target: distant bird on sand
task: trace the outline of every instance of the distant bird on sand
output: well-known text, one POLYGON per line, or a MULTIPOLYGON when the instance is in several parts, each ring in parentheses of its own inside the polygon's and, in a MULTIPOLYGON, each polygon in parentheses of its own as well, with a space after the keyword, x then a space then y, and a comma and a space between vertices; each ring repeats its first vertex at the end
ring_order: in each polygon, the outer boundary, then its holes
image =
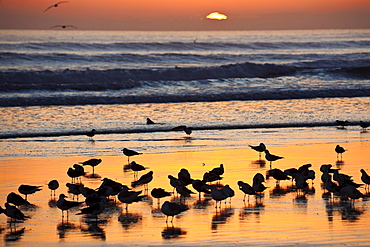
POLYGON ((337 160, 339 156, 339 154, 342 160, 342 155, 346 150, 342 147, 340 145, 336 145, 335 150, 335 151, 337 154, 337 160))
POLYGON ((91 140, 93 140, 94 135, 95 137, 96 131, 97 130, 93 129, 86 134, 89 138, 91 140))
POLYGON ((188 136, 190 136, 192 132, 192 128, 190 127, 184 126, 186 125, 180 125, 182 126, 178 126, 171 129, 174 131, 181 131, 181 130, 185 132, 188 136))
POLYGON ((136 181, 132 182, 132 187, 135 187, 140 185, 144 185, 145 190, 148 190, 148 183, 150 183, 153 179, 153 171, 151 171, 143 175, 136 181))
POLYGON ((190 208, 186 205, 182 204, 172 203, 168 201, 166 201, 162 204, 161 211, 162 213, 166 215, 166 224, 168 221, 168 217, 170 216, 172 217, 171 222, 172 224, 173 220, 173 217, 189 209, 190 208))
POLYGON ((283 157, 275 155, 270 153, 269 150, 266 149, 265 152, 265 156, 266 160, 270 161, 270 170, 272 166, 272 162, 283 158, 283 157))
POLYGON ((128 157, 128 164, 130 164, 129 159, 131 156, 139 155, 143 154, 136 151, 125 148, 123 148, 122 151, 124 155, 128 157))
POLYGON ((344 129, 345 129, 345 125, 346 127, 349 123, 349 121, 345 120, 346 121, 340 120, 336 120, 336 124, 341 126, 337 128, 344 129))
POLYGON ((48 183, 48 187, 51 191, 51 195, 53 194, 55 196, 55 190, 59 188, 59 182, 56 180, 52 180, 48 183), (54 193, 52 193, 53 191, 54 193))
POLYGON ((160 202, 160 198, 167 197, 167 196, 171 196, 171 193, 166 191, 162 188, 153 188, 151 192, 151 194, 153 197, 158 199, 158 206, 160 202))
POLYGON ((361 168, 360 172, 362 173, 361 178, 362 182, 365 183, 365 189, 368 189, 370 185, 370 177, 363 168, 362 170, 361 168))
POLYGON ((45 12, 54 7, 58 7, 60 4, 64 3, 68 3, 68 1, 63 1, 56 3, 50 6, 43 11, 45 12))
POLYGON ((259 152, 259 160, 261 160, 261 153, 265 151, 266 149, 266 147, 264 143, 260 143, 258 146, 254 146, 250 145, 248 146, 250 147, 254 150, 258 152, 259 152))
POLYGON ((94 176, 94 167, 98 165, 102 162, 102 159, 98 159, 95 158, 91 159, 90 159, 86 161, 80 163, 84 166, 86 165, 90 165, 93 169, 93 173, 92 173, 94 176))
POLYGON ((72 25, 55 25, 49 28, 52 28, 50 29, 55 28, 63 28, 61 29, 72 28, 76 29, 78 28, 72 25))
POLYGON ((68 201, 64 199, 68 196, 63 195, 65 194, 61 194, 60 193, 59 198, 56 204, 58 208, 62 210, 62 219, 64 216, 64 211, 67 211, 67 219, 68 217, 68 210, 74 207, 81 205, 83 202, 68 201))
POLYGON ((32 194, 43 189, 39 188, 43 186, 22 185, 21 184, 18 188, 18 190, 20 193, 25 195, 25 200, 27 200, 27 195, 32 194))
POLYGON ((151 124, 155 124, 155 122, 154 122, 149 118, 146 119, 146 124, 150 125, 151 124))
POLYGON ((370 127, 370 123, 366 122, 360 121, 360 127, 362 127, 364 132, 365 130, 366 132, 366 128, 370 127))

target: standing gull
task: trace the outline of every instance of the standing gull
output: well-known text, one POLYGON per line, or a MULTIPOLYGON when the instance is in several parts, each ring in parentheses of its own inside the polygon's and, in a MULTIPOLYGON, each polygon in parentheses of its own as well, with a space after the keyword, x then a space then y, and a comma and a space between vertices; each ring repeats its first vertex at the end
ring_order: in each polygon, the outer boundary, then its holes
POLYGON ((124 155, 128 157, 128 164, 130 164, 129 159, 131 156, 141 155, 143 153, 140 153, 136 151, 125 148, 123 148, 122 151, 124 155))
POLYGON ((92 175, 94 176, 94 167, 98 165, 102 162, 102 159, 98 159, 92 158, 94 159, 90 159, 86 161, 80 163, 84 166, 86 165, 90 165, 93 169, 92 175))
POLYGON ((18 188, 18 190, 20 193, 25 195, 25 199, 27 200, 27 195, 32 194, 43 189, 39 188, 43 186, 22 185, 21 184, 18 188))
POLYGON ((97 130, 93 129, 86 134, 86 135, 90 138, 88 139, 92 141, 94 136, 95 136, 96 131, 97 130))
POLYGON ((265 151, 266 149, 266 147, 264 143, 260 143, 258 146, 254 146, 250 145, 248 146, 250 147, 254 150, 258 152, 259 152, 259 160, 261 160, 261 153, 265 151))
POLYGON ((337 160, 339 158, 339 154, 341 159, 342 159, 342 154, 346 151, 342 146, 338 145, 336 145, 335 150, 335 151, 337 154, 337 160))
POLYGON ((174 216, 179 214, 189 209, 190 208, 186 205, 182 204, 172 203, 168 201, 165 201, 162 206, 161 208, 161 212, 166 215, 166 224, 168 221, 168 217, 170 216, 172 217, 171 222, 173 222, 173 220, 174 216))
POLYGON ((56 180, 52 180, 48 183, 48 187, 51 191, 51 196, 54 195, 55 197, 55 190, 59 188, 59 182, 56 180))
POLYGON ((370 177, 363 168, 362 170, 361 168, 360 172, 363 174, 361 176, 361 180, 364 184, 365 182, 365 189, 368 189, 370 185, 370 177))
POLYGON ((360 121, 360 127, 364 128, 363 129, 363 132, 367 131, 366 130, 366 128, 370 127, 370 123, 366 122, 360 121))
POLYGON ((65 194, 61 194, 60 193, 59 198, 56 204, 57 207, 62 210, 62 218, 64 218, 64 211, 67 211, 67 220, 68 218, 68 210, 74 207, 81 205, 84 202, 80 202, 68 201, 64 199, 68 196, 63 195, 65 194))
POLYGON ((272 162, 283 158, 283 157, 278 156, 270 153, 269 150, 266 149, 265 152, 265 156, 266 160, 270 161, 270 170, 272 166, 272 162))

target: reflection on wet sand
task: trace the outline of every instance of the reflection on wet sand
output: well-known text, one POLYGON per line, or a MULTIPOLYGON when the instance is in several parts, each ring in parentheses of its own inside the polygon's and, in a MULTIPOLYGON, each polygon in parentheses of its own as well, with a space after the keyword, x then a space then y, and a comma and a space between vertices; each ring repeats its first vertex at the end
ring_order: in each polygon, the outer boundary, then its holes
POLYGON ((186 235, 187 233, 187 232, 179 227, 170 226, 166 225, 168 226, 164 228, 163 227, 162 234, 163 239, 173 239, 178 238, 183 235, 186 235))

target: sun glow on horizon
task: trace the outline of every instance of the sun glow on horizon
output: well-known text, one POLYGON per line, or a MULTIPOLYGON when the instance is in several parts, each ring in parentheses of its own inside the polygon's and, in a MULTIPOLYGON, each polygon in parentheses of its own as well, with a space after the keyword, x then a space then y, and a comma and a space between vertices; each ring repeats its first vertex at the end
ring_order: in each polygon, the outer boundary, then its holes
POLYGON ((213 12, 209 14, 205 17, 208 19, 215 20, 226 20, 227 18, 227 16, 218 12, 213 12))

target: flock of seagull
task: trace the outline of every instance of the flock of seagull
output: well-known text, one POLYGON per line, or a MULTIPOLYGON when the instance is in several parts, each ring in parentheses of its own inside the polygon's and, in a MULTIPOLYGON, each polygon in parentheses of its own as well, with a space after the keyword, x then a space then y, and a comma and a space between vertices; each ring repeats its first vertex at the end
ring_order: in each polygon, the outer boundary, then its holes
MULTIPOLYGON (((69 192, 72 196, 72 200, 67 200, 66 194, 60 194, 55 206, 62 211, 62 218, 68 218, 68 213, 71 208, 80 207, 85 204, 76 215, 88 215, 97 218, 104 211, 108 202, 116 203, 117 200, 126 205, 126 213, 130 204, 141 201, 149 195, 149 184, 153 179, 153 171, 149 171, 139 177, 138 173, 149 168, 130 160, 131 157, 143 154, 124 147, 121 152, 127 157, 127 164, 122 168, 126 171, 131 170, 134 174, 134 180, 130 187, 119 182, 108 178, 103 178, 100 186, 94 189, 84 186, 81 181, 81 177, 100 178, 95 172, 95 167, 101 163, 102 159, 93 158, 74 165, 67 170, 67 175, 72 179, 71 183, 66 183, 69 192), (92 174, 87 175, 83 166, 92 166, 92 174), (134 189, 142 185, 145 189, 138 191, 134 189), (78 200, 79 195, 84 197, 83 201, 78 200)), ((200 201, 202 195, 215 201, 216 208, 221 208, 223 203, 235 196, 235 192, 230 185, 222 185, 221 181, 225 172, 224 164, 220 165, 205 173, 201 179, 194 179, 188 170, 183 168, 179 171, 177 177, 168 174, 169 183, 174 191, 167 191, 162 188, 153 188, 150 193, 152 197, 158 199, 158 207, 166 217, 166 224, 170 216, 172 224, 175 216, 189 209, 185 202, 186 199, 197 193, 200 201), (171 196, 177 194, 178 201, 165 201, 160 207, 160 199, 171 196)), ((270 168, 265 175, 257 172, 250 183, 243 181, 237 181, 238 189, 244 194, 243 201, 245 202, 247 195, 249 200, 250 196, 255 196, 256 200, 260 200, 267 187, 263 184, 271 177, 276 180, 278 186, 281 181, 288 180, 294 183, 294 188, 297 193, 303 193, 309 186, 308 180, 313 181, 316 176, 311 164, 306 164, 299 167, 282 170, 272 167, 272 162, 285 158, 274 154, 271 154, 264 143, 249 147, 259 153, 259 161, 264 162, 261 157, 263 153, 266 160, 270 162, 270 168)), ((350 175, 340 173, 340 169, 335 169, 329 164, 325 164, 320 167, 322 187, 329 193, 344 199, 353 201, 368 196, 360 192, 358 188, 364 186, 366 192, 370 186, 370 177, 364 169, 360 170, 362 184, 356 183, 350 175)), ((21 211, 21 206, 31 204, 26 197, 41 190, 41 186, 27 185, 23 184, 18 187, 18 191, 22 196, 14 192, 9 193, 6 199, 5 208, 0 207, 0 214, 3 213, 10 218, 10 224, 25 220, 29 217, 21 211)), ((52 196, 56 196, 56 191, 60 186, 58 180, 51 180, 48 184, 52 196)), ((342 155, 347 150, 336 144, 335 150, 338 159, 342 160, 342 155)), ((184 126, 178 126, 172 130, 183 130, 186 134, 191 135, 191 128, 184 126)), ((97 131, 93 130, 87 134, 91 139, 97 131)))
MULTIPOLYGON (((68 3, 68 1, 61 1, 59 2, 58 2, 54 4, 47 7, 43 12, 46 12, 53 8, 55 8, 60 7, 58 6, 64 3, 68 3)), ((56 28, 60 28, 64 29, 69 28, 77 29, 77 27, 72 25, 55 25, 49 28, 52 28, 50 29, 56 28)))

